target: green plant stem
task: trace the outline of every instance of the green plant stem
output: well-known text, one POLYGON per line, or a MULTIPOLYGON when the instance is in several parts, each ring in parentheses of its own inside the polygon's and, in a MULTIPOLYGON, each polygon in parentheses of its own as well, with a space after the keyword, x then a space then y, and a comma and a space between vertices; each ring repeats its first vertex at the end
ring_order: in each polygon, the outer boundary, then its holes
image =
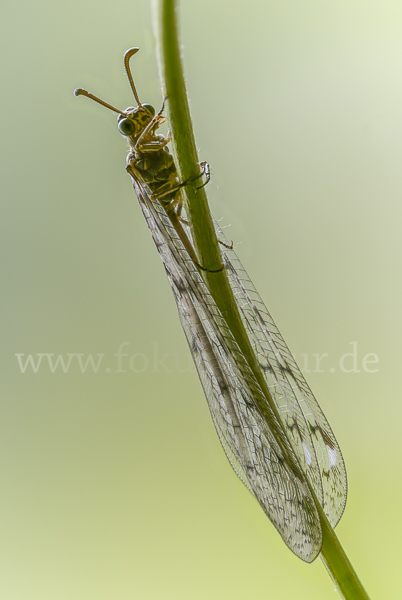
POLYGON ((317 500, 316 504, 319 510, 323 535, 323 543, 320 556, 336 587, 342 598, 346 600, 370 600, 368 595, 346 554, 339 540, 317 500))
MULTIPOLYGON (((158 54, 161 76, 168 99, 168 110, 172 141, 177 160, 177 168, 182 181, 187 181, 200 173, 196 148, 187 97, 179 47, 175 0, 154 0, 158 54)), ((281 422, 278 412, 258 363, 232 293, 226 271, 214 273, 202 272, 209 290, 243 354, 277 420, 281 422)), ((222 264, 222 258, 204 188, 197 190, 192 186, 187 186, 186 191, 187 202, 186 209, 194 244, 200 264, 209 269, 218 269, 222 264)), ((342 597, 346 600, 370 600, 365 591, 312 490, 320 516, 323 535, 321 557, 342 597)))

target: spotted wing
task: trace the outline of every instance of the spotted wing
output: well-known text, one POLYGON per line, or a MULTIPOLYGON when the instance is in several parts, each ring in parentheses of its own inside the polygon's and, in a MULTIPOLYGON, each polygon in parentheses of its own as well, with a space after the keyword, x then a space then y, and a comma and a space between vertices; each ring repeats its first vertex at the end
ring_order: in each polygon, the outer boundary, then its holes
MULTIPOLYGON (((285 435, 278 441, 256 407, 256 398, 262 403, 263 394, 209 292, 160 204, 150 199, 147 189, 138 182, 134 181, 134 186, 153 238, 164 264, 176 301, 180 318, 208 403, 215 427, 225 452, 234 470, 254 495, 290 549, 298 556, 308 562, 314 560, 320 551, 322 542, 321 526, 317 510, 299 463, 289 442, 285 435), (286 448, 287 460, 284 456, 282 448, 286 448)), ((271 422, 276 424, 276 429, 281 430, 274 413, 269 409, 271 422)))
MULTIPOLYGON (((308 477, 329 521, 334 528, 339 521, 345 508, 347 492, 346 470, 340 448, 327 420, 270 314, 260 297, 243 266, 233 250, 224 248, 222 249, 231 287, 243 320, 273 398, 277 406, 281 420, 294 450, 308 477)), ((227 244, 227 240, 218 224, 215 222, 218 238, 227 244)))

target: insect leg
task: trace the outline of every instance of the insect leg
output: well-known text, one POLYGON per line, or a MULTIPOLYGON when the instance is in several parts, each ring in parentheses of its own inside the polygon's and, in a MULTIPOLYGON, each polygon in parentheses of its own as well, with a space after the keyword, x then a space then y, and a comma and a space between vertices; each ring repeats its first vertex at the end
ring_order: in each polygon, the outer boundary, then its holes
POLYGON ((220 240, 218 240, 219 245, 220 244, 224 247, 230 250, 234 249, 233 248, 233 242, 232 240, 230 245, 229 245, 224 242, 223 242, 220 240))
POLYGON ((172 187, 168 188, 167 186, 168 182, 155 192, 152 197, 154 199, 160 199, 167 195, 173 194, 174 193, 205 175, 207 180, 200 186, 196 186, 196 189, 199 189, 203 187, 209 182, 210 178, 210 171, 209 164, 205 161, 198 164, 201 166, 202 170, 201 174, 188 179, 187 180, 172 187), (167 190, 160 193, 163 188, 167 190))
POLYGON ((196 189, 200 189, 209 183, 210 179, 210 168, 209 163, 206 162, 208 161, 204 161, 200 163, 199 164, 202 169, 202 172, 200 176, 200 177, 204 175, 205 175, 206 179, 204 183, 201 185, 196 187, 196 189))

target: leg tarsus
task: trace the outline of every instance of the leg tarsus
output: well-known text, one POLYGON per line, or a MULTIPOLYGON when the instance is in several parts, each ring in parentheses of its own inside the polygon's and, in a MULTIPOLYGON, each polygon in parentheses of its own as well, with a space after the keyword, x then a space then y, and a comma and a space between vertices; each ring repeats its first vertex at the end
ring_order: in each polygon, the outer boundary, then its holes
POLYGON ((201 185, 196 187, 197 190, 200 189, 209 183, 210 179, 210 167, 208 162, 206 161, 202 161, 204 162, 199 163, 202 170, 200 177, 204 175, 205 175, 206 179, 204 183, 201 185))
POLYGON ((194 263, 197 267, 198 268, 206 272, 213 273, 217 273, 222 271, 225 269, 225 265, 222 265, 219 269, 211 270, 213 269, 208 269, 199 264, 198 262, 194 261, 193 261, 194 263))
POLYGON ((179 185, 178 187, 182 187, 186 186, 200 178, 205 175, 206 179, 206 180, 203 184, 199 186, 195 186, 195 189, 200 189, 206 185, 210 180, 210 169, 209 164, 205 161, 202 162, 198 164, 201 168, 201 174, 188 179, 180 184, 179 185))
POLYGON ((162 106, 157 116, 161 116, 164 110, 166 101, 167 101, 168 97, 169 96, 165 95, 162 106))
POLYGON ((223 242, 220 240, 218 240, 219 244, 220 244, 224 247, 230 250, 234 249, 233 248, 233 242, 232 240, 230 245, 229 245, 224 242, 223 242))

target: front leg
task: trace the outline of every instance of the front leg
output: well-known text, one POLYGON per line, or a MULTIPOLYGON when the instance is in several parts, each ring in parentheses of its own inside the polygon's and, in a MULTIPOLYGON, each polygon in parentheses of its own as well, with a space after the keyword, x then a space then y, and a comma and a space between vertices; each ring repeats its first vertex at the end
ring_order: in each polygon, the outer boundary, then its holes
POLYGON ((153 152, 161 149, 169 143, 170 140, 169 131, 166 137, 162 136, 157 136, 151 132, 155 131, 162 124, 167 120, 162 115, 167 97, 165 97, 162 107, 158 114, 153 117, 153 118, 141 134, 138 139, 135 146, 135 150, 140 153, 149 151, 153 152), (146 140, 151 137, 150 141, 146 140))

